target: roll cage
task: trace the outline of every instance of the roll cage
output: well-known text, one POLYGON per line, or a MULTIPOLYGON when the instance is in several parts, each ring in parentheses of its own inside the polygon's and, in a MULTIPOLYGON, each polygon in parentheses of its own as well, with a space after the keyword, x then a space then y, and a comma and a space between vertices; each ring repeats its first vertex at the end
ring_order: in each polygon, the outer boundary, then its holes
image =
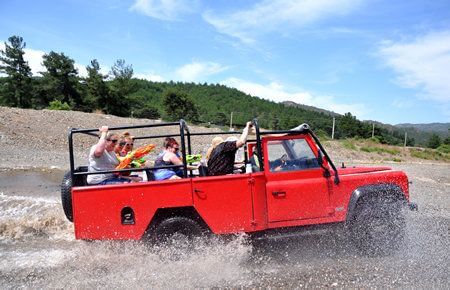
MULTIPOLYGON (((199 132, 195 133, 191 132, 185 120, 181 119, 176 122, 168 122, 162 123, 127 126, 109 127, 110 131, 137 129, 160 127, 179 127, 179 134, 173 134, 135 136, 134 140, 152 139, 170 137, 176 137, 180 138, 180 143, 182 155, 182 165, 178 165, 156 166, 144 168, 121 169, 90 172, 77 172, 75 168, 73 139, 75 134, 83 134, 99 138, 97 134, 98 129, 86 129, 70 128, 68 136, 70 168, 70 172, 72 180, 84 176, 92 174, 97 174, 110 173, 153 170, 167 168, 178 168, 182 167, 183 171, 183 177, 193 177, 192 171, 188 171, 187 166, 186 154, 192 154, 191 136, 226 135, 241 134, 241 131, 225 132, 199 132)), ((323 166, 322 154, 330 165, 334 172, 334 183, 339 184, 339 178, 337 170, 331 159, 324 149, 316 135, 310 129, 308 125, 304 124, 296 128, 289 130, 283 130, 261 131, 258 122, 257 117, 251 121, 255 129, 255 139, 248 139, 247 143, 251 142, 255 144, 260 171, 264 171, 262 143, 262 136, 286 134, 284 135, 308 134, 314 139, 319 149, 318 163, 327 171, 328 169, 323 166)), ((247 146, 244 146, 244 158, 246 164, 248 161, 247 146)))

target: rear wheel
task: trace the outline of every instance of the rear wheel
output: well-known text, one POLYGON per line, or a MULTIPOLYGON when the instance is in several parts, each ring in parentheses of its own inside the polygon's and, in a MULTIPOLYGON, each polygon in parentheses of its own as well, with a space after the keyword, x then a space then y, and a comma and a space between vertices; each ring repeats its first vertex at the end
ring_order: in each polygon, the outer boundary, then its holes
POLYGON ((195 240, 205 235, 205 231, 198 222, 191 218, 179 216, 172 217, 169 217, 157 223, 148 230, 145 237, 147 241, 154 245, 168 247, 173 247, 186 252, 193 250, 195 246, 195 240))
POLYGON ((71 173, 72 172, 68 171, 64 174, 61 185, 61 200, 63 209, 66 216, 69 221, 73 222, 72 200, 72 182, 71 173))
POLYGON ((405 230, 405 220, 402 209, 403 203, 399 200, 390 199, 386 200, 372 200, 363 201, 356 206, 357 213, 354 219, 350 224, 350 230, 351 238, 356 247, 364 254, 373 255, 383 255, 390 254, 399 249, 404 242, 405 230))

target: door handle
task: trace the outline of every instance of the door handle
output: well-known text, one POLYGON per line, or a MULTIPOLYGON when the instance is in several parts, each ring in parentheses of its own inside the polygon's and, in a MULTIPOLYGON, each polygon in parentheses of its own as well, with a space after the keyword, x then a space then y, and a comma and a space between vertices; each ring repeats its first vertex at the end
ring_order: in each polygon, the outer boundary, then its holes
POLYGON ((203 190, 195 189, 194 188, 194 193, 201 199, 206 199, 206 194, 203 190))
POLYGON ((286 192, 284 191, 275 191, 271 193, 273 194, 272 195, 276 197, 286 197, 286 192))

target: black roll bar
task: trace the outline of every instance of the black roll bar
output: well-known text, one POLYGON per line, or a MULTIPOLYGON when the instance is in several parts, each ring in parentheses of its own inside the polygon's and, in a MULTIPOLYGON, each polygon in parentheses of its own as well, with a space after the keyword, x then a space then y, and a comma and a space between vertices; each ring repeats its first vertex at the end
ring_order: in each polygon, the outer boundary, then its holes
MULTIPOLYGON (((220 132, 209 132, 191 133, 184 119, 181 119, 177 122, 171 122, 151 124, 137 125, 127 126, 109 127, 110 131, 119 130, 146 128, 172 126, 179 126, 179 134, 146 135, 134 138, 135 140, 142 139, 150 139, 166 137, 180 137, 181 147, 183 153, 182 160, 184 165, 173 165, 144 168, 121 169, 95 172, 79 172, 75 173, 73 142, 73 134, 78 133, 86 134, 92 136, 99 137, 96 133, 99 129, 84 129, 70 128, 68 135, 70 168, 72 181, 76 175, 85 175, 109 173, 121 172, 140 171, 168 168, 178 168, 183 167, 183 177, 188 177, 187 171, 186 150, 187 149, 188 154, 192 154, 191 136, 224 135, 242 134, 242 131, 220 132)), ((259 126, 258 119, 254 118, 252 122, 256 132, 256 146, 260 170, 264 171, 264 165, 262 155, 262 145, 261 136, 265 135, 288 134, 309 134, 317 144, 334 171, 334 181, 336 185, 340 182, 337 169, 316 135, 308 128, 306 128, 299 130, 285 130, 267 131, 261 132, 259 126)), ((255 140, 246 140, 250 142, 255 140)))
MULTIPOLYGON (((338 172, 334 164, 324 148, 320 142, 318 138, 310 128, 298 130, 276 130, 260 132, 258 123, 256 118, 252 120, 256 130, 256 139, 258 154, 258 158, 261 166, 263 164, 261 155, 262 157, 261 135, 265 135, 288 134, 309 134, 314 140, 328 161, 330 165, 334 171, 334 182, 336 185, 340 183, 338 172)), ((260 168, 263 170, 263 167, 260 168)))

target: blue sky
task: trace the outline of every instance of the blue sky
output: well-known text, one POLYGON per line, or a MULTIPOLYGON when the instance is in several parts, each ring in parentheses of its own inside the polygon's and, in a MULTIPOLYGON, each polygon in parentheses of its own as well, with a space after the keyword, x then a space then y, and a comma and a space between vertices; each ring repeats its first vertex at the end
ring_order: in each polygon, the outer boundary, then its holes
POLYGON ((26 43, 26 57, 35 75, 42 71, 42 55, 51 51, 62 52, 74 60, 81 76, 86 74, 85 66, 94 58, 98 60, 105 74, 118 58, 133 66, 135 77, 158 81, 180 81, 202 83, 220 83, 259 97, 276 101, 288 100, 341 113, 350 112, 362 120, 374 120, 390 124, 415 123, 450 122, 450 0, 412 0, 408 1, 382 0, 266 0, 262 1, 138 0, 133 1, 17 0, 1 0, 0 5, 0 49, 9 36, 21 35, 26 43))

